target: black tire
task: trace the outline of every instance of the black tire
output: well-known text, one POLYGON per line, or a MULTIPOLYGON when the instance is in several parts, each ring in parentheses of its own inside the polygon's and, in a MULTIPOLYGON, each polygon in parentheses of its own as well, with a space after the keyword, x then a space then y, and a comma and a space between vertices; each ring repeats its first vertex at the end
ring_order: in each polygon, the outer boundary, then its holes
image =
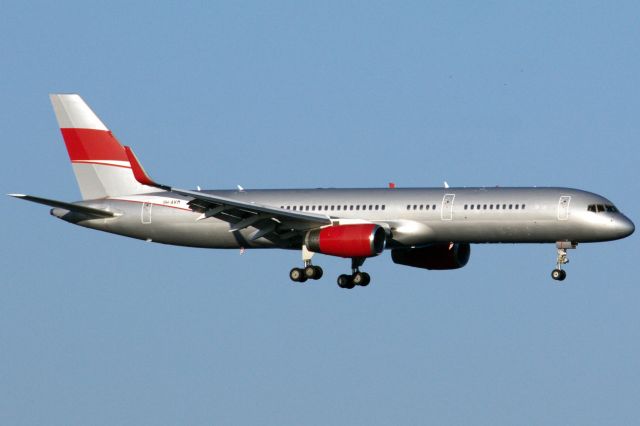
POLYGON ((353 275, 352 280, 355 285, 362 286, 367 286, 370 282, 370 277, 368 273, 364 272, 358 272, 353 275))
POLYGON ((315 279, 318 280, 323 277, 323 270, 322 268, 318 266, 314 266, 315 274, 315 279))
POLYGON ((342 288, 347 289, 351 289, 355 287, 355 284, 354 284, 351 276, 349 275, 343 274, 338 277, 337 282, 339 287, 342 288))
POLYGON ((304 276, 308 279, 317 279, 316 276, 316 270, 314 266, 310 265, 304 268, 304 276))
POLYGON ((305 275, 303 270, 299 268, 292 268, 290 272, 289 276, 292 281, 297 282, 303 282, 307 279, 305 275))
POLYGON ((551 273, 552 280, 553 279, 557 281, 561 281, 566 277, 566 273, 563 270, 559 269, 554 269, 551 273))
POLYGON ((304 268, 304 274, 307 279, 311 279, 316 280, 320 279, 323 275, 323 271, 321 267, 317 266, 310 265, 304 268))
POLYGON ((363 277, 363 280, 360 285, 360 286, 364 287, 368 286, 371 280, 371 278, 369 274, 365 272, 362 273, 363 277))

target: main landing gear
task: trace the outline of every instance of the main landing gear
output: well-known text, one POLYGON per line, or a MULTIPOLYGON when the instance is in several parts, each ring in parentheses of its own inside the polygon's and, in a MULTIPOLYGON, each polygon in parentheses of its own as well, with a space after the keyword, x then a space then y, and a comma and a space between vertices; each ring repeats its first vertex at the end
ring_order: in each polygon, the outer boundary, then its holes
MULTIPOLYGON (((323 271, 321 267, 312 265, 311 260, 314 253, 307 250, 306 246, 302 246, 302 257, 304 264, 304 268, 295 268, 291 269, 289 276, 292 281, 302 283, 308 280, 319 280, 323 275, 323 271)), ((352 258, 352 275, 343 274, 338 277, 337 281, 339 288, 352 289, 356 286, 360 286, 365 287, 370 283, 371 279, 369 274, 358 269, 363 265, 365 258, 352 258)))
POLYGON ((306 264, 304 268, 292 268, 289 274, 291 280, 295 282, 305 282, 309 279, 316 280, 320 279, 323 275, 323 271, 321 267, 309 264, 306 264))
POLYGON ((577 243, 575 243, 564 241, 560 241, 556 243, 557 253, 556 269, 551 272, 551 276, 553 280, 559 281, 563 281, 566 277, 566 271, 562 269, 562 265, 569 263, 568 255, 567 254, 567 249, 574 249, 577 247, 577 243))
POLYGON ((360 286, 367 286, 370 282, 370 276, 368 273, 359 271, 359 267, 364 263, 365 258, 352 258, 352 275, 343 274, 338 277, 337 281, 339 288, 352 289, 357 285, 360 286))
POLYGON ((304 268, 294 268, 290 270, 289 276, 292 281, 301 283, 305 282, 309 279, 316 280, 320 279, 323 275, 323 271, 321 267, 317 266, 311 264, 311 259, 314 253, 307 250, 306 246, 303 245, 302 250, 302 257, 304 264, 304 268))

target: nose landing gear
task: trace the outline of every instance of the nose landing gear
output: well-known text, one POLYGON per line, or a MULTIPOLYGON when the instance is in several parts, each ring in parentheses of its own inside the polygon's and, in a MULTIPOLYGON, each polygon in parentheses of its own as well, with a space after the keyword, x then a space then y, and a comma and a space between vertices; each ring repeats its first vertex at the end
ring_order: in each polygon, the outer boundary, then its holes
POLYGON ((577 243, 570 242, 566 241, 560 241, 556 243, 557 253, 556 269, 551 272, 551 276, 553 280, 559 281, 563 281, 566 277, 566 271, 562 269, 562 266, 570 262, 569 261, 567 253, 567 249, 574 249, 577 247, 577 243))

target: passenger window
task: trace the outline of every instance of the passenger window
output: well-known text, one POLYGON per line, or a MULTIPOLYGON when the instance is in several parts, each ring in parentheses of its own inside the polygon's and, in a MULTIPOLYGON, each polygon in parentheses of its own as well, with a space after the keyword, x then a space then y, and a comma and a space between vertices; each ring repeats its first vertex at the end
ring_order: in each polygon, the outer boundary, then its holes
POLYGON ((525 208, 525 203, 524 205, 523 203, 521 208, 524 210, 525 208))
POLYGON ((385 210, 386 206, 387 205, 382 205, 381 209, 384 210, 385 210))
POLYGON ((353 205, 350 205, 349 208, 350 211, 353 211, 354 207, 353 205))
POLYGON ((420 210, 423 210, 424 206, 424 205, 421 204, 419 207, 420 210))
POLYGON ((338 211, 342 210, 341 209, 341 206, 339 205, 336 206, 338 211))
POLYGON ((472 203, 470 206, 471 211, 472 210, 474 209, 474 205, 472 203))
POLYGON ((379 210, 379 205, 375 205, 375 210, 379 210))
POLYGON ((411 206, 409 205, 407 205, 407 210, 410 210, 411 206))
POLYGON ((485 203, 483 206, 484 211, 485 210, 487 209, 487 205, 485 203))
POLYGON ((500 209, 500 205, 498 204, 496 204, 496 209, 500 209))
POLYGON ((516 204, 515 207, 516 210, 519 209, 519 204, 516 204))
POLYGON ((479 210, 480 210, 481 206, 480 204, 477 204, 476 208, 479 210))
POLYGON ((513 205, 511 204, 509 204, 509 209, 512 209, 513 207, 513 205))
POLYGON ((506 206, 508 205, 504 204, 502 205, 502 209, 506 209, 506 206))
POLYGON ((493 210, 494 206, 493 204, 490 204, 489 208, 490 206, 490 210, 493 210))
POLYGON ((413 205, 413 210, 417 210, 417 205, 413 205))
POLYGON ((464 206, 464 210, 467 210, 468 209, 468 205, 466 203, 464 206))
POLYGON ((435 210, 436 210, 436 205, 434 205, 436 204, 432 205, 432 209, 435 210))

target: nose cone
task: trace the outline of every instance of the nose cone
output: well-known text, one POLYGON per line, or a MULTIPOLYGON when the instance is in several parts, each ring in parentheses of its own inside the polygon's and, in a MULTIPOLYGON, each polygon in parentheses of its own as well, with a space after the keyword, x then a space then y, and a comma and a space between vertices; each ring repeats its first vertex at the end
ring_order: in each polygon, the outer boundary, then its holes
POLYGON ((635 227, 632 221, 625 216, 621 215, 621 217, 617 218, 615 222, 615 230, 617 238, 624 238, 630 235, 635 231, 635 227))

